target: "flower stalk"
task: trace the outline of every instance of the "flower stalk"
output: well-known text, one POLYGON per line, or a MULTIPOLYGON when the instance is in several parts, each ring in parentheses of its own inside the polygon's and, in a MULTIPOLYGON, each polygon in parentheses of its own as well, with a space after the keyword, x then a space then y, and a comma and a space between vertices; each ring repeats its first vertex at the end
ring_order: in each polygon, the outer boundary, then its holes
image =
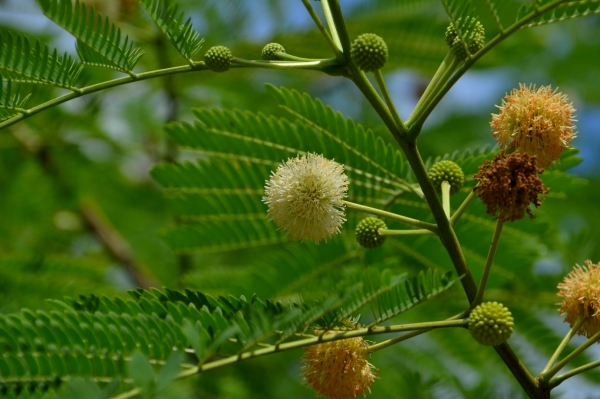
POLYGON ((363 212, 383 217, 403 223, 409 225, 421 228, 432 232, 437 234, 438 229, 436 225, 400 215, 393 213, 370 207, 358 204, 348 201, 344 200, 343 203, 348 209, 352 209, 363 212))

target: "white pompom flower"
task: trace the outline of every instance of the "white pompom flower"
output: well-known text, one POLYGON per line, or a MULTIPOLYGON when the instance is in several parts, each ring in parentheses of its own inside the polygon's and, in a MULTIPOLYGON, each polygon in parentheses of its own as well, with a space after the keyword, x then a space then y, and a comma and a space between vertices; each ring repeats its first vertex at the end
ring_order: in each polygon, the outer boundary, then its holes
POLYGON ((266 183, 264 201, 268 206, 268 215, 280 229, 293 239, 318 241, 329 238, 340 232, 340 228, 346 220, 343 209, 348 187, 348 179, 344 172, 343 165, 316 154, 309 153, 300 157, 292 158, 279 166, 266 183))

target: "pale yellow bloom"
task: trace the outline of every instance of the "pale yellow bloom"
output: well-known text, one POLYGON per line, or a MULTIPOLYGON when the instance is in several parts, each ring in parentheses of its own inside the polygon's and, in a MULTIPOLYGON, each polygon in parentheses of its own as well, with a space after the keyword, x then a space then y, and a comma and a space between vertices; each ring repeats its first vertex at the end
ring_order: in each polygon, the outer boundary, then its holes
POLYGON ((552 90, 550 86, 543 86, 538 89, 533 86, 520 85, 519 89, 513 89, 502 102, 499 114, 492 114, 491 125, 493 129, 492 135, 495 137, 500 148, 537 156, 537 164, 541 167, 548 166, 560 158, 561 153, 571 142, 576 136, 574 121, 574 114, 575 110, 564 94, 552 90))
POLYGON ((573 326, 580 317, 586 319, 578 331, 578 335, 585 335, 589 338, 600 331, 600 264, 593 264, 590 260, 586 260, 584 266, 576 265, 574 269, 570 272, 558 286, 559 290, 558 295, 564 298, 559 311, 562 315, 566 313, 565 321, 573 326))
POLYGON ((264 201, 268 206, 268 216, 282 230, 293 239, 320 241, 340 232, 340 228, 345 221, 343 209, 344 205, 342 201, 347 196, 348 180, 342 165, 331 160, 326 159, 321 155, 309 153, 300 157, 292 158, 278 167, 266 183, 264 201))
POLYGON ((351 399, 370 392, 370 386, 374 381, 376 377, 373 366, 367 361, 368 345, 362 337, 358 337, 324 343, 304 348, 304 355, 302 359, 304 363, 304 375, 305 383, 314 389, 318 396, 324 396, 330 399, 351 399))

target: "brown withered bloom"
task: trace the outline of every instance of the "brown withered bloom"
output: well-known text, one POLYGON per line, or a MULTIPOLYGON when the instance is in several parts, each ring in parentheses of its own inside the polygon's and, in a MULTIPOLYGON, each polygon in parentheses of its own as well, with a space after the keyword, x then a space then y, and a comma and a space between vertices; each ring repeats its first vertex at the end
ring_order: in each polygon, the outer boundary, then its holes
POLYGON ((487 208, 487 213, 503 221, 513 221, 521 219, 527 214, 532 218, 534 217, 529 206, 532 204, 536 207, 542 205, 538 195, 547 193, 549 189, 545 187, 538 175, 543 173, 543 168, 538 168, 536 164, 536 157, 525 154, 517 153, 506 154, 501 153, 491 161, 485 161, 479 168, 479 173, 475 174, 474 179, 480 183, 474 189, 476 195, 480 197, 487 208))
POLYGON ((559 290, 558 296, 563 297, 563 301, 559 310, 559 314, 566 314, 565 321, 572 326, 581 318, 585 320, 577 332, 580 335, 584 335, 589 338, 600 331, 600 264, 593 264, 590 260, 586 260, 584 266, 576 265, 574 269, 570 272, 558 286, 559 290))

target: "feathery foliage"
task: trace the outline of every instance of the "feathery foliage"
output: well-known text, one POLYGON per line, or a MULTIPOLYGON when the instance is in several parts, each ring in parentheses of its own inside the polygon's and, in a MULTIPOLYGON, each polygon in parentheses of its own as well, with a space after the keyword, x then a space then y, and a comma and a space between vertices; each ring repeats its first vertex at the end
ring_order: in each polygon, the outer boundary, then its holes
POLYGON ((385 204, 397 195, 414 189, 405 160, 400 153, 371 132, 307 95, 294 91, 267 86, 269 90, 296 120, 294 122, 249 112, 200 109, 194 112, 197 120, 194 124, 170 124, 166 132, 185 150, 198 157, 198 163, 164 164, 153 168, 152 176, 173 195, 185 225, 174 227, 166 233, 167 241, 177 250, 221 251, 273 244, 287 241, 266 218, 265 207, 261 202, 265 181, 281 161, 316 149, 315 142, 319 144, 318 152, 345 165, 346 172, 351 180, 349 198, 369 204, 385 204))
POLYGON ((70 89, 82 70, 83 66, 66 54, 60 56, 56 49, 52 50, 36 41, 33 46, 27 37, 17 34, 8 34, 0 35, 0 70, 3 75, 15 82, 52 85, 70 89))
POLYGON ((80 57, 84 63, 111 68, 126 73, 131 73, 139 59, 143 54, 142 50, 134 46, 128 36, 122 37, 121 30, 114 25, 107 17, 103 17, 94 10, 78 0, 73 1, 69 0, 36 0, 46 16, 76 37, 78 41, 77 50, 80 57))
POLYGON ((18 93, 14 93, 13 84, 12 79, 5 79, 0 75, 0 83, 2 86, 2 91, 0 95, 0 121, 7 119, 15 115, 20 114, 24 111, 24 107, 30 95, 26 95, 23 99, 18 93))
POLYGON ((185 15, 183 12, 179 12, 179 7, 174 0, 139 0, 141 4, 164 34, 169 38, 171 42, 184 58, 192 63, 192 59, 198 52, 201 49, 204 39, 200 37, 199 33, 195 31, 191 22, 191 18, 187 18, 184 23, 185 15))
MULTIPOLYGON (((262 301, 255 296, 250 300, 231 296, 215 298, 200 292, 150 289, 130 291, 131 299, 99 297, 93 295, 51 302, 57 309, 49 312, 24 310, 19 314, 0 316, 0 340, 5 355, 0 358, 0 385, 4 392, 18 393, 26 389, 29 393, 57 388, 66 381, 78 377, 101 382, 121 378, 124 386, 131 385, 138 352, 157 365, 168 367, 172 353, 191 354, 202 365, 212 369, 211 364, 218 365, 221 356, 234 356, 236 361, 242 360, 238 356, 255 348, 259 344, 277 351, 277 344, 287 341, 309 328, 326 329, 343 326, 341 322, 369 303, 377 303, 376 308, 390 317, 433 297, 450 288, 454 282, 445 276, 430 273, 408 280, 403 276, 392 276, 388 273, 369 272, 364 275, 363 281, 346 282, 339 289, 339 293, 312 304, 262 301)), ((181 368, 175 375, 185 371, 181 368)))
MULTIPOLYGON (((526 25, 525 28, 529 28, 546 24, 560 22, 576 18, 583 17, 600 13, 600 1, 596 0, 585 0, 583 1, 564 1, 552 10, 537 17, 531 22, 526 25)), ((534 12, 540 7, 552 2, 550 1, 547 0, 535 2, 534 4, 523 4, 519 10, 517 17, 518 20, 534 12)))

